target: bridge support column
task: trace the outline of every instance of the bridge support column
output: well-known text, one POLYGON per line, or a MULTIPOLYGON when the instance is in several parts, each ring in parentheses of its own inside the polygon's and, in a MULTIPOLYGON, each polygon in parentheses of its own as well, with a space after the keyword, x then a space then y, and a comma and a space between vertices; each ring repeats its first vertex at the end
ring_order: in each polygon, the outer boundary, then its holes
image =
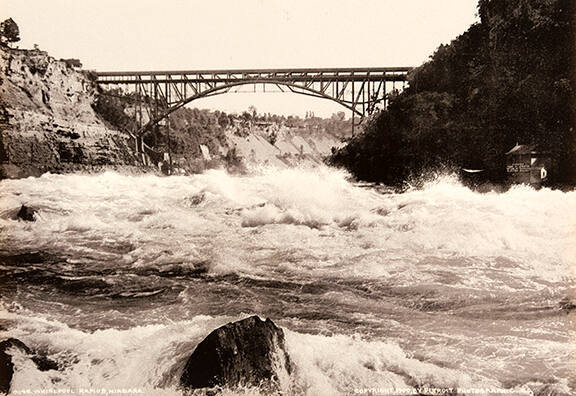
POLYGON ((170 118, 168 115, 166 118, 166 125, 167 139, 168 159, 168 174, 172 174, 173 167, 172 158, 171 144, 170 133, 170 118))

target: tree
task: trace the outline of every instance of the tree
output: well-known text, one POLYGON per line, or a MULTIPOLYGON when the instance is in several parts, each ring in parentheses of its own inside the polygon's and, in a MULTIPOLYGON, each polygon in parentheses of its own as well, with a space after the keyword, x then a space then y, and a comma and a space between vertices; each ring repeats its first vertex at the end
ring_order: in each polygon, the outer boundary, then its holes
POLYGON ((252 114, 250 112, 246 111, 244 111, 241 116, 244 121, 250 121, 252 118, 252 114))
POLYGON ((0 43, 3 45, 8 45, 8 43, 12 43, 20 41, 19 33, 19 27, 12 18, 10 18, 0 23, 0 43))
POLYGON ((68 58, 70 59, 61 59, 61 61, 65 62, 68 67, 73 68, 81 68, 82 66, 81 60, 73 58, 68 58))
POLYGON ((333 120, 340 121, 344 121, 346 116, 345 112, 341 111, 332 114, 331 119, 333 120))
POLYGON ((223 128, 227 127, 230 123, 228 116, 225 112, 221 112, 218 116, 218 124, 223 128))
POLYGON ((123 111, 126 107, 128 99, 120 89, 113 89, 104 94, 98 95, 92 106, 96 113, 116 127, 120 129, 132 130, 135 129, 134 120, 123 111))

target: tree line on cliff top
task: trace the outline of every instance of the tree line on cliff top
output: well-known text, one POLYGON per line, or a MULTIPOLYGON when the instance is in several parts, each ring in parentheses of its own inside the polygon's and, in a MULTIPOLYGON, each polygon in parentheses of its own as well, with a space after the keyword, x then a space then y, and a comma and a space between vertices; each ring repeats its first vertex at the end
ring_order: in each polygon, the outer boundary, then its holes
POLYGON ((357 178, 399 186, 416 176, 440 170, 482 169, 481 178, 491 182, 504 182, 506 178, 505 153, 516 144, 536 144, 540 150, 550 153, 553 165, 549 173, 552 183, 576 184, 575 93, 575 1, 569 0, 480 0, 478 7, 480 20, 448 45, 441 45, 426 63, 416 69, 409 77, 410 88, 390 101, 389 107, 370 120, 364 133, 352 139, 332 156, 330 163, 348 168, 357 178))

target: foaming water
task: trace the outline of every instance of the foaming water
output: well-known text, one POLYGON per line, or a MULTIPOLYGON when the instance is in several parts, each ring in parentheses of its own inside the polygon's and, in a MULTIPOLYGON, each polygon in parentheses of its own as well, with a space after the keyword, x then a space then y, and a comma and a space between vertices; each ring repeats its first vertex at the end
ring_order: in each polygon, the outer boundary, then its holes
MULTIPOLYGON (((504 193, 476 193, 464 187, 453 177, 442 177, 402 194, 386 193, 350 183, 345 172, 322 167, 311 169, 262 169, 250 176, 233 176, 219 170, 186 177, 129 176, 113 173, 94 175, 53 175, 0 182, 0 251, 3 335, 15 337, 64 365, 59 371, 40 372, 22 356, 13 389, 84 388, 137 388, 153 394, 180 394, 178 379, 188 356, 201 339, 219 325, 254 314, 270 317, 285 329, 288 349, 296 371, 283 384, 284 392, 314 395, 348 394, 365 389, 404 389, 422 386, 469 389, 490 387, 518 391, 572 393, 576 388, 576 355, 573 304, 575 287, 576 193, 517 186, 504 193), (39 209, 36 223, 14 220, 22 203, 39 209)), ((258 394, 259 389, 243 389, 242 394, 258 394)))

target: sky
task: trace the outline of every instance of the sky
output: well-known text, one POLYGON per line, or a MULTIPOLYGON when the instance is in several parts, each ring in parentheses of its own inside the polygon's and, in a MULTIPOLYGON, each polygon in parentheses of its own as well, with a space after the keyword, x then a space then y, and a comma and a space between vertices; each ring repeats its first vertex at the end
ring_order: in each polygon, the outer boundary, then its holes
MULTIPOLYGON (((56 58, 79 58, 86 69, 101 71, 225 69, 252 68, 417 66, 426 61, 440 44, 448 43, 478 20, 475 0, 241 0, 0 0, 0 20, 12 17, 20 27, 20 48, 32 48, 34 44, 56 58)), ((343 109, 333 102, 289 93, 269 93, 263 94, 233 93, 192 102, 195 107, 241 112, 254 104, 260 113, 295 114, 303 116, 306 111, 313 111, 316 115, 327 116, 343 109)))

